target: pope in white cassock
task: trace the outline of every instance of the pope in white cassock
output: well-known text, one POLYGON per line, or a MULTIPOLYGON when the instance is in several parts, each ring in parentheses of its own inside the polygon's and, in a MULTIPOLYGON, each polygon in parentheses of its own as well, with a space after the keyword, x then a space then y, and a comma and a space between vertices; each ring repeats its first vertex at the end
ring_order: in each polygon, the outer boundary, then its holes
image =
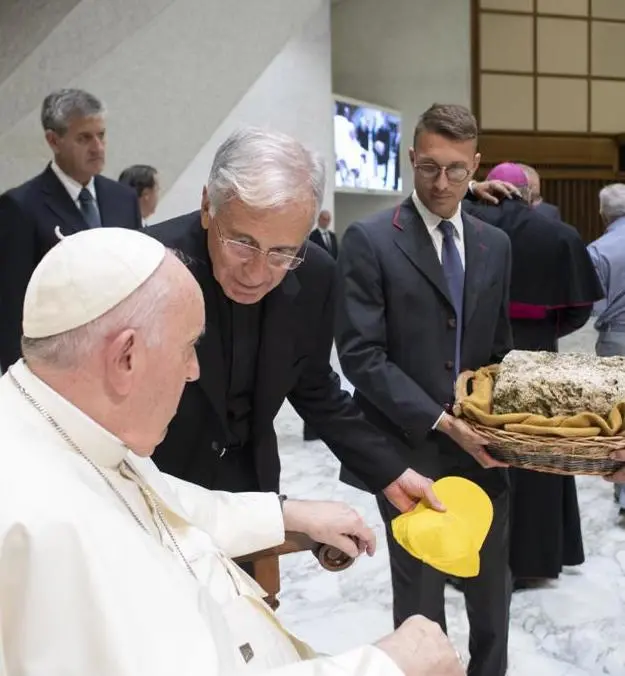
POLYGON ((285 527, 344 549, 348 554, 373 553, 376 539, 357 514, 343 504, 286 500, 282 506, 276 494, 231 494, 211 492, 161 473, 149 458, 175 412, 185 381, 199 377, 194 347, 204 328, 204 307, 200 288, 182 263, 155 240, 137 231, 103 227, 69 236, 54 247, 35 270, 25 297, 23 357, 0 378, 0 674, 11 676, 232 676, 243 672, 284 676, 383 675, 456 676, 463 673, 453 650, 436 625, 415 617, 380 642, 333 657, 319 657, 285 630, 262 599, 265 592, 233 562, 232 558, 283 543, 285 527))

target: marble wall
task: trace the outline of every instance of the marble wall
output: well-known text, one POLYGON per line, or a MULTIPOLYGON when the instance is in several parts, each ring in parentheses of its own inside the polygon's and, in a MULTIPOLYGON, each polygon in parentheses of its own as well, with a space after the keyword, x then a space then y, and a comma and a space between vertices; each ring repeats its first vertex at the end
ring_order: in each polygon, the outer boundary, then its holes
MULTIPOLYGON (((332 7, 332 68, 334 93, 402 111, 402 172, 404 179, 404 192, 409 192, 412 180, 408 152, 414 127, 420 114, 434 102, 471 105, 471 59, 470 0, 393 0, 392 4, 375 0, 342 0, 332 7)), ((397 196, 337 194, 335 200, 336 228, 339 235, 353 221, 367 214, 393 206, 399 201, 397 196)))
MULTIPOLYGON (((332 165, 333 151, 333 137, 332 120, 330 11, 329 2, 324 1, 274 58, 210 136, 198 153, 178 177, 150 222, 155 222, 199 208, 201 188, 206 181, 214 153, 219 144, 237 127, 251 125, 274 129, 292 135, 324 156, 332 165)), ((334 173, 328 170, 325 206, 332 210, 334 173)))
MULTIPOLYGON (((52 89, 65 86, 84 87, 102 98, 109 107, 109 157, 105 173, 115 177, 124 166, 137 162, 154 164, 160 169, 165 190, 175 182, 285 46, 323 6, 329 13, 329 0, 239 0, 225 12, 223 0, 82 0, 46 31, 44 37, 26 54, 20 53, 19 63, 0 84, 0 191, 17 184, 41 170, 49 157, 38 120, 42 98, 52 89)), ((22 30, 30 34, 21 14, 13 12, 14 24, 2 27, 18 37, 22 30)), ((303 70, 296 85, 300 92, 307 74, 303 70)), ((310 81, 310 97, 316 94, 317 78, 310 81)), ((10 48, 3 42, 2 51, 10 48)), ((7 59, 9 52, 0 52, 7 59)))

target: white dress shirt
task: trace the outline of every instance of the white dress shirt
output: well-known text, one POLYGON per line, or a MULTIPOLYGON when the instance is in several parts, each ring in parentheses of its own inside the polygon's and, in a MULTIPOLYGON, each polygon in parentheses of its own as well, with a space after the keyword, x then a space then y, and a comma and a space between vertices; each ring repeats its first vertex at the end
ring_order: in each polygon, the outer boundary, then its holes
POLYGON ((426 226, 439 259, 442 263, 442 257, 443 235, 438 226, 444 220, 451 222, 453 226, 454 241, 458 250, 463 267, 465 266, 465 256, 464 233, 460 202, 456 211, 449 219, 443 219, 430 211, 419 198, 415 190, 412 194, 414 205, 426 226))
POLYGON ((52 170, 63 185, 80 211, 82 209, 78 198, 80 193, 84 187, 90 192, 97 206, 97 194, 96 194, 94 178, 92 177, 87 185, 84 186, 68 175, 61 169, 54 160, 51 164, 52 170))

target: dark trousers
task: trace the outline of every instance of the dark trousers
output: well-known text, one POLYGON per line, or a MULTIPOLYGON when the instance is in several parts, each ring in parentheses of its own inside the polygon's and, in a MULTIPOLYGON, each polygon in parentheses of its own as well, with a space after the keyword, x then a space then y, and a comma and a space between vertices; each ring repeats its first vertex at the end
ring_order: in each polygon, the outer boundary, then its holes
MULTIPOLYGON (((480 554, 480 574, 474 578, 467 578, 462 581, 470 627, 469 647, 471 658, 468 670, 468 676, 505 676, 507 668, 507 652, 511 579, 508 566, 509 510, 509 494, 507 490, 493 499, 494 515, 493 523, 480 554)), ((444 592, 447 576, 408 554, 394 539, 390 527, 390 521, 399 513, 382 497, 378 497, 378 505, 385 524, 391 564, 394 622, 396 628, 411 615, 420 614, 436 622, 446 631, 444 592)))
POLYGON ((304 422, 303 437, 304 441, 310 441, 319 439, 319 437, 315 430, 311 426, 304 422))

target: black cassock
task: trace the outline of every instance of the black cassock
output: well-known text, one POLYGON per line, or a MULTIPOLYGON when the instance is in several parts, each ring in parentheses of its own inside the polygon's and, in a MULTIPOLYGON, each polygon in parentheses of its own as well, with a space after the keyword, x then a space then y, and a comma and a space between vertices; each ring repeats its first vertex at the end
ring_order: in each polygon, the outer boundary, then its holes
MULTIPOLYGON (((506 232, 512 241, 512 265, 510 314, 515 349, 557 351, 557 340, 583 326, 589 318, 593 303, 603 297, 603 291, 581 237, 574 228, 559 221, 546 218, 518 199, 509 199, 496 206, 464 201, 463 209, 506 232)), ((510 543, 510 567, 515 578, 557 578, 564 566, 580 565, 584 560, 584 554, 575 478, 511 468, 512 497, 510 543)))

